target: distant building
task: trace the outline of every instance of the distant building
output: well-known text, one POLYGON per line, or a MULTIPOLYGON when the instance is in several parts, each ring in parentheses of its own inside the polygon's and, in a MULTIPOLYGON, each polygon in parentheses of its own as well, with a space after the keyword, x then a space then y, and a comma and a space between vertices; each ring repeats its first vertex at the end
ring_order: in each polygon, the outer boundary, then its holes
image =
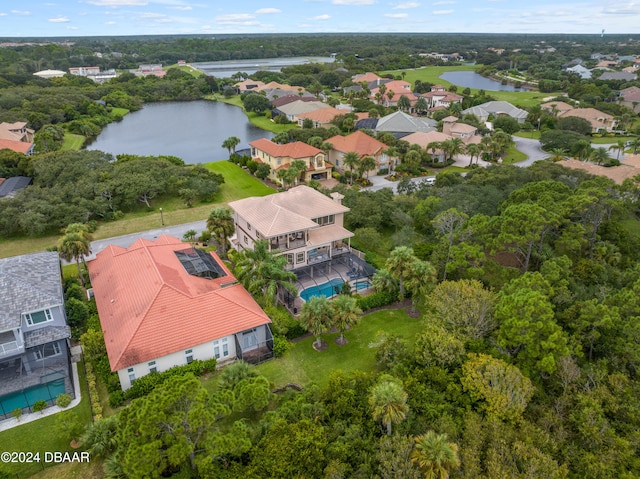
POLYGON ((42 70, 44 71, 35 72, 34 75, 43 78, 48 79, 62 77, 65 75, 65 71, 55 70, 42 70))

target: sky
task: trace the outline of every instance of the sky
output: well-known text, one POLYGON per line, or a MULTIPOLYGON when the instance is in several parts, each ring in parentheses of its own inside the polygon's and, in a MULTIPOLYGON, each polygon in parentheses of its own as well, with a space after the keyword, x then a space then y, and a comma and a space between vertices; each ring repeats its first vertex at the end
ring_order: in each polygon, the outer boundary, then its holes
POLYGON ((510 33, 601 34, 640 33, 640 1, 604 0, 319 0, 24 0, 0 0, 0 37, 54 37, 186 34, 272 33, 360 32, 489 33, 510 33))

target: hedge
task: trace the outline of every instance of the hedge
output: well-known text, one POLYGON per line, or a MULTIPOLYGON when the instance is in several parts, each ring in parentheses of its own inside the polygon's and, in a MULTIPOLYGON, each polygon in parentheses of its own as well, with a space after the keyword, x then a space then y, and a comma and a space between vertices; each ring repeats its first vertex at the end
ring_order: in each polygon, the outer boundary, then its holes
POLYGON ((398 299, 396 295, 388 292, 377 292, 364 297, 357 298, 357 302, 362 311, 366 311, 375 308, 381 307, 390 304, 394 302, 398 299))

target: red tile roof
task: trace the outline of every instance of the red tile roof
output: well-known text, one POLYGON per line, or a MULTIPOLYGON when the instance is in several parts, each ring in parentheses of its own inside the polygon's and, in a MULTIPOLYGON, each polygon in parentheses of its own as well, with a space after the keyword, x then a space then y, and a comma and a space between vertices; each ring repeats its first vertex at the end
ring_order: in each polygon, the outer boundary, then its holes
POLYGON ((366 72, 368 73, 358 75, 352 78, 353 83, 368 82, 379 80, 383 78, 376 74, 371 72, 366 72))
POLYGON ((387 149, 387 145, 381 142, 361 131, 357 131, 346 136, 337 135, 326 140, 326 142, 331 144, 333 149, 344 153, 349 152, 355 152, 363 156, 367 156, 376 154, 383 149, 387 149))
POLYGON ((210 254, 226 275, 215 279, 206 279, 188 274, 174 252, 192 248, 175 237, 161 236, 155 241, 140 239, 127 248, 110 245, 96 255, 96 259, 88 264, 111 369, 116 371, 271 322, 268 317, 245 289, 238 283, 214 252, 210 254))
POLYGON ((303 158, 315 157, 315 155, 325 153, 319 149, 299 141, 283 144, 278 144, 267 139, 263 138, 249 143, 251 146, 274 157, 303 158))
POLYGON ((5 149, 9 149, 16 152, 26 154, 33 145, 33 143, 24 142, 20 141, 8 140, 0 139, 0 150, 5 149))

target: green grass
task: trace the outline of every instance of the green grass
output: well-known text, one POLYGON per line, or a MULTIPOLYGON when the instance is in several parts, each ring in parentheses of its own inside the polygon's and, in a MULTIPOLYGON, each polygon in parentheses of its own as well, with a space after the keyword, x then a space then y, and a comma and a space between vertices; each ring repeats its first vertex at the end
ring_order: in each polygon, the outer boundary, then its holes
POLYGON ((507 165, 515 163, 526 160, 529 157, 515 148, 514 144, 507 149, 507 150, 505 155, 502 160, 502 164, 507 164, 507 165))
MULTIPOLYGON (((101 239, 144 231, 160 227, 160 220, 159 207, 163 208, 164 221, 166 225, 173 225, 202 220, 207 218, 211 208, 236 200, 252 196, 264 196, 275 192, 272 188, 268 187, 236 165, 227 161, 221 161, 203 165, 209 169, 224 176, 226 181, 220 188, 219 192, 211 203, 200 204, 188 209, 179 198, 158 198, 153 203, 153 209, 149 210, 145 207, 133 212, 125 214, 124 218, 113 222, 101 223, 93 236, 97 239, 101 239)), ((60 235, 52 235, 47 237, 31 238, 24 237, 0 240, 0 258, 25 254, 41 251, 56 245, 60 235)))
MULTIPOLYGON (((457 66, 431 66, 417 69, 407 70, 400 70, 380 72, 381 73, 390 73, 396 75, 400 75, 404 72, 406 72, 404 80, 415 84, 415 80, 419 80, 448 87, 453 84, 439 77, 445 72, 452 71, 475 71, 480 65, 461 65, 457 66)), ((497 91, 492 91, 486 90, 487 95, 493 96, 497 100, 507 101, 517 106, 528 107, 537 105, 543 102, 543 98, 557 95, 559 93, 543 93, 536 91, 519 91, 515 92, 497 91)), ((472 94, 477 94, 479 90, 471 88, 472 94)), ((458 94, 465 88, 458 85, 458 94)))
POLYGON ((263 115, 259 115, 254 112, 245 112, 240 96, 236 95, 231 97, 227 97, 220 95, 213 95, 206 97, 209 99, 229 104, 241 108, 249 120, 253 125, 266 131, 269 131, 277 134, 278 133, 292 129, 297 128, 297 124, 292 123, 290 124, 277 124, 273 122, 268 118, 263 115))
MULTIPOLYGON (((62 437, 56 426, 57 414, 0 432, 0 450, 7 451, 40 452, 42 461, 45 451, 73 451, 68 441, 62 437)), ((89 424, 91 420, 91 412, 89 404, 89 396, 84 371, 83 363, 78 363, 78 369, 82 399, 79 405, 71 410, 83 424, 89 424)), ((28 477, 42 470, 42 462, 28 464, 10 463, 0 464, 0 471, 5 470, 20 477, 28 477)), ((47 478, 60 477, 71 477, 69 476, 58 476, 48 473, 47 478)))
POLYGON ((178 69, 191 75, 197 78, 206 74, 202 71, 197 69, 190 66, 179 66, 176 64, 169 66, 165 68, 166 70, 171 69, 178 69))
POLYGON ((594 137, 589 140, 593 144, 617 144, 617 142, 621 140, 625 142, 635 139, 635 136, 617 136, 613 137, 594 137))
POLYGON ((536 139, 540 140, 541 132, 537 130, 533 130, 531 131, 522 131, 516 132, 513 136, 530 139, 536 139))
POLYGON ((304 385, 313 382, 321 386, 326 385, 331 371, 336 370, 351 371, 355 370, 366 371, 372 371, 376 370, 375 359, 375 349, 369 347, 370 343, 375 340, 378 331, 396 334, 411 341, 422 328, 421 320, 409 317, 404 310, 382 310, 362 317, 360 323, 351 330, 346 332, 345 336, 349 342, 346 346, 337 346, 334 341, 338 333, 327 334, 322 337, 327 343, 327 349, 321 352, 314 350, 312 346, 314 338, 310 337, 294 343, 292 348, 284 357, 272 360, 257 366, 260 373, 264 375, 277 387, 289 383, 304 385))
POLYGON ((63 145, 62 146, 61 151, 74 150, 80 150, 84 143, 86 138, 82 135, 74 134, 65 132, 63 145))
POLYGON ((131 112, 130 111, 130 110, 125 108, 113 107, 112 106, 111 112, 116 115, 124 116, 131 112))

